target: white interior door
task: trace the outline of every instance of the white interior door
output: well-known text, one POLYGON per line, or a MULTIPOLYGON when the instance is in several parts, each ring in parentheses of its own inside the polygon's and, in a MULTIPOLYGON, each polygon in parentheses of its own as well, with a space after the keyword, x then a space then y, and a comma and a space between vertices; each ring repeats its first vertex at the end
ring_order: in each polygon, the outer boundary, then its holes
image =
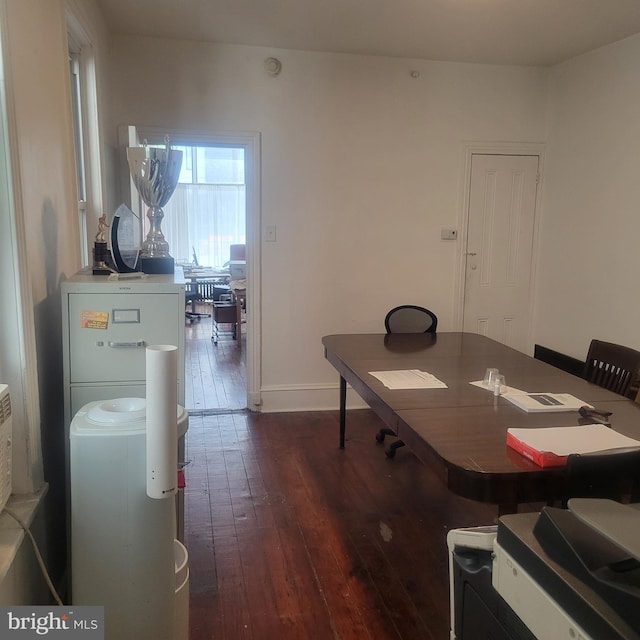
POLYGON ((530 318, 532 260, 539 156, 473 154, 471 166, 465 273, 463 330, 482 334, 527 353, 530 318))

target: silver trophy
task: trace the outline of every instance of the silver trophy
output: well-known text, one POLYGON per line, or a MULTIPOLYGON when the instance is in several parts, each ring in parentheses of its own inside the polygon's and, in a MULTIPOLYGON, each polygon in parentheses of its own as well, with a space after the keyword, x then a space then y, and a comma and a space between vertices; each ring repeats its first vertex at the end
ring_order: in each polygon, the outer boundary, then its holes
POLYGON ((174 260, 169 253, 169 247, 161 230, 161 223, 164 216, 162 208, 169 200, 177 185, 181 169, 183 151, 172 150, 167 137, 165 149, 146 146, 127 148, 127 157, 130 173, 140 196, 148 208, 147 216, 150 224, 150 229, 141 248, 139 265, 142 272, 152 274, 168 274, 174 272, 174 260))

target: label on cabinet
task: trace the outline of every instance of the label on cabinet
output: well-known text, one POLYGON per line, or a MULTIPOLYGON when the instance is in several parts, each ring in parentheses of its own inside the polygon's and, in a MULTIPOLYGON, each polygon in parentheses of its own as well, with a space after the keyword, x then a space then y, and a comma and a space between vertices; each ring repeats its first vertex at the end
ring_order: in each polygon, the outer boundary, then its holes
POLYGON ((101 311, 96 311, 84 310, 81 314, 81 328, 86 329, 101 329, 106 330, 108 326, 109 314, 101 311))

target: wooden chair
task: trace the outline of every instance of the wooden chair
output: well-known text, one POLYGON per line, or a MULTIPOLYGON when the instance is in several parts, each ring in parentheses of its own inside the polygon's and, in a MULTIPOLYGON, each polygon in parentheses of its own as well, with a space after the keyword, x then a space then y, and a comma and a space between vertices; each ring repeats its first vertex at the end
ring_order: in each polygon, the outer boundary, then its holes
MULTIPOLYGON (((436 333, 438 320, 436 315, 431 311, 423 307, 415 305, 401 305, 395 307, 388 312, 384 321, 386 334, 401 333, 436 333)), ((376 436, 377 443, 383 443, 387 435, 397 437, 397 435, 391 428, 381 428, 376 436)), ((406 444, 401 440, 397 440, 391 444, 385 453, 388 458, 394 458, 396 450, 406 444)))
POLYGON ((628 347, 593 339, 590 345, 585 365, 583 377, 590 382, 631 399, 635 399, 638 388, 638 383, 640 368, 640 352, 628 347))

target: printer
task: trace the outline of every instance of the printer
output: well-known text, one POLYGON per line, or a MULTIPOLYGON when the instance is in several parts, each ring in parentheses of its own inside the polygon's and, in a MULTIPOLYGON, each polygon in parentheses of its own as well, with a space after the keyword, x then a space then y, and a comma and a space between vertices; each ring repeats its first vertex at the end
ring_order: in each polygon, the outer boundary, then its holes
POLYGON ((556 640, 563 637, 572 640, 640 640, 640 504, 623 504, 607 499, 570 499, 566 509, 546 507, 539 513, 526 513, 503 516, 495 526, 451 530, 448 534, 451 623, 450 640, 556 640))

